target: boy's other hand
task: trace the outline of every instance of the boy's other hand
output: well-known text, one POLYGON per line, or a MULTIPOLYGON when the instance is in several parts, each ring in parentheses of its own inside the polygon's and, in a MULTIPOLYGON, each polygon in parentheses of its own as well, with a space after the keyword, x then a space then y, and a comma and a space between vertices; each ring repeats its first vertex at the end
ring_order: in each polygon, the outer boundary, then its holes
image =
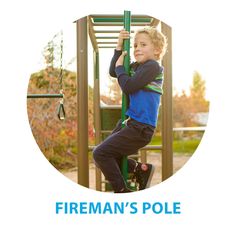
POLYGON ((127 51, 123 51, 119 58, 118 59, 115 66, 117 67, 121 65, 123 65, 124 59, 124 58, 127 54, 127 51))

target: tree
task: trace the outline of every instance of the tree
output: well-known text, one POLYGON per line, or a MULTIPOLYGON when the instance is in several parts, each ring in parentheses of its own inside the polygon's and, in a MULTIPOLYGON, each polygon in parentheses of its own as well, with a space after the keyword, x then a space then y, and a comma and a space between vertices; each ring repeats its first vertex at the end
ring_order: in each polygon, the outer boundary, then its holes
POLYGON ((191 111, 191 107, 190 98, 191 97, 187 96, 186 92, 183 90, 181 94, 176 94, 173 98, 173 120, 175 124, 175 126, 191 126, 192 122, 191 121, 193 117, 193 115, 191 111))
MULTIPOLYGON (((44 49, 43 54, 46 68, 37 72, 32 74, 28 86, 28 94, 45 94, 49 93, 54 94, 58 94, 60 91, 62 82, 63 91, 65 99, 64 105, 66 113, 66 119, 62 121, 59 120, 57 116, 57 109, 60 103, 60 99, 56 98, 28 99, 27 102, 28 117, 32 132, 39 147, 50 163, 58 169, 63 169, 76 166, 77 138, 77 110, 76 87, 76 73, 69 71, 62 67, 62 47, 61 45, 62 41, 58 39, 60 35, 58 33, 47 45, 44 49), (59 77, 63 69, 63 76, 62 81, 59 77)), ((93 119, 93 114, 92 95, 93 91, 89 86, 89 99, 88 103, 89 111, 89 141, 93 143, 93 129, 92 125, 93 119)))
POLYGON ((190 92, 191 110, 193 113, 202 112, 207 112, 209 108, 209 103, 205 98, 206 87, 205 86, 205 82, 202 78, 201 74, 199 72, 195 71, 193 75, 193 78, 192 85, 190 88, 190 92))
POLYGON ((173 98, 173 120, 175 124, 175 126, 188 126, 195 125, 193 119, 196 113, 203 112, 208 112, 209 108, 209 103, 205 98, 205 90, 206 92, 205 82, 199 72, 195 71, 193 75, 192 85, 190 87, 190 95, 188 96, 184 90, 183 90, 181 94, 176 94, 173 98))

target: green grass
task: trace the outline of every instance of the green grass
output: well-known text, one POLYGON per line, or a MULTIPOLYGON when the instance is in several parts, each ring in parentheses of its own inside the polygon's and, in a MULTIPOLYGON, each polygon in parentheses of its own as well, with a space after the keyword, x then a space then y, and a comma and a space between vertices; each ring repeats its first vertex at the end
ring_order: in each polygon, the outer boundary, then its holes
MULTIPOLYGON (((197 148, 199 144, 201 141, 201 139, 197 138, 193 138, 189 137, 191 138, 179 139, 174 139, 173 144, 173 152, 176 153, 180 153, 193 154, 197 148)), ((154 136, 150 145, 160 145, 161 143, 161 138, 159 137, 154 136)))
POLYGON ((192 140, 174 140, 173 145, 173 152, 178 153, 187 153, 191 154, 194 153, 198 146, 201 140, 197 139, 192 139, 194 140, 190 139, 192 140))

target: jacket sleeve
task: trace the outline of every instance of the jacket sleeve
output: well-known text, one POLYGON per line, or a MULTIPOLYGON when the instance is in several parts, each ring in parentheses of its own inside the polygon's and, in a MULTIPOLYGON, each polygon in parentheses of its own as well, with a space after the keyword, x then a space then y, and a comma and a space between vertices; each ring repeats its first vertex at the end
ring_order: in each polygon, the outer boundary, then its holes
POLYGON ((119 51, 115 49, 114 51, 114 55, 113 56, 110 64, 109 71, 110 76, 115 77, 117 77, 115 70, 115 66, 116 62, 122 53, 121 49, 120 51, 119 51))
POLYGON ((140 66, 135 73, 134 76, 128 76, 125 70, 124 66, 119 66, 115 68, 116 75, 118 79, 118 82, 121 88, 124 93, 129 94, 133 93, 141 89, 152 81, 161 73, 162 73, 162 69, 157 62, 153 60, 149 60, 144 64, 140 66))

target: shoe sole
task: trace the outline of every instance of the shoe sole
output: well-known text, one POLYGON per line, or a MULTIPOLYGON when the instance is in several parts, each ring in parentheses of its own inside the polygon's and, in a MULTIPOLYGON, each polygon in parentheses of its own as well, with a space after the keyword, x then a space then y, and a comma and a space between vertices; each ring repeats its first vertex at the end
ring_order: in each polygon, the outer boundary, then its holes
POLYGON ((145 189, 150 187, 151 182, 155 169, 155 168, 152 164, 152 168, 147 182, 145 189))

